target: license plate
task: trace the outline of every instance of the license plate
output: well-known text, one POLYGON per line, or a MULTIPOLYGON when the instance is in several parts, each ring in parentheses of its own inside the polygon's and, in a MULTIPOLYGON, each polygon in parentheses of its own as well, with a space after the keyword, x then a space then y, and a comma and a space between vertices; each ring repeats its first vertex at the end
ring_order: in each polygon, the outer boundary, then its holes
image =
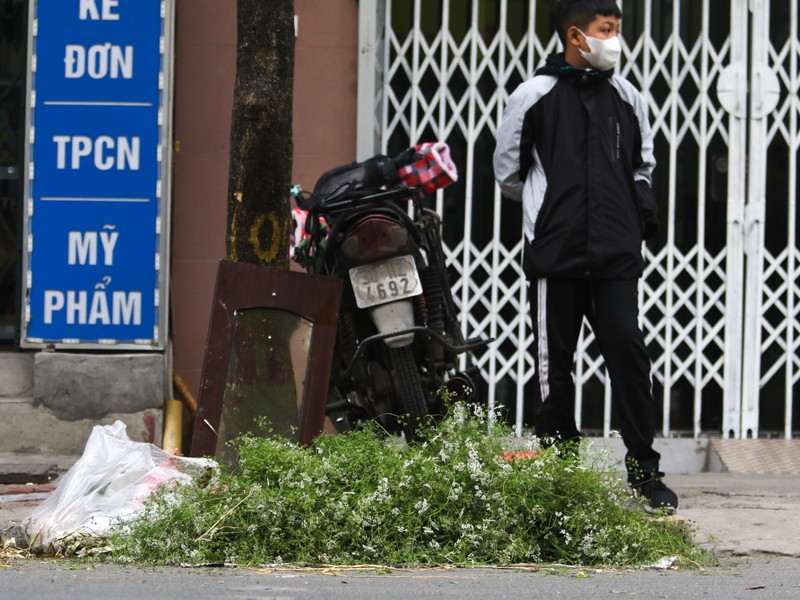
POLYGON ((413 257, 409 256, 401 256, 389 260, 350 268, 349 273, 357 304, 359 308, 366 308, 422 294, 422 288, 413 257))

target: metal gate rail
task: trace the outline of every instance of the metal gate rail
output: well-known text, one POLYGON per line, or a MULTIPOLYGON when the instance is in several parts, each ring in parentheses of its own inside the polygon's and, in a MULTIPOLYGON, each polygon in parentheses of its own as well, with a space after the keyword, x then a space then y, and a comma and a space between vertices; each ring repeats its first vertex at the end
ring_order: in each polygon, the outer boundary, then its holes
MULTIPOLYGON (((649 102, 658 163, 653 184, 662 203, 662 234, 644 249, 647 264, 640 288, 640 317, 653 363, 654 391, 661 407, 661 434, 735 437, 758 436, 764 421, 788 439, 797 428, 793 405, 800 383, 797 221, 796 210, 799 92, 797 0, 769 4, 769 0, 622 0, 624 19, 623 58, 618 73, 634 82, 649 102), (760 116, 749 89, 759 91, 771 72, 780 80, 780 107, 760 116), (762 412, 767 397, 782 410, 780 428, 762 412), (767 195, 766 190, 784 176, 783 196, 767 195), (785 21, 788 32, 778 41, 773 31, 785 21), (775 228, 783 230, 777 249, 771 247, 775 228), (773 223, 769 221, 779 204, 783 211, 773 223), (774 165, 766 157, 781 154, 782 160, 774 165)), ((436 208, 444 217, 447 258, 455 276, 454 290, 467 336, 488 335, 497 341, 476 359, 486 380, 490 404, 506 406, 520 432, 530 420, 525 391, 533 375, 532 335, 526 286, 521 268, 520 207, 500 197, 490 167, 495 135, 508 96, 559 45, 549 26, 547 2, 531 0, 361 0, 361 32, 359 158, 400 149, 412 143, 437 139, 450 143, 461 175, 459 183, 436 196, 436 208)), ((576 417, 581 428, 608 436, 614 424, 610 385, 590 329, 584 325, 576 357, 576 417)))

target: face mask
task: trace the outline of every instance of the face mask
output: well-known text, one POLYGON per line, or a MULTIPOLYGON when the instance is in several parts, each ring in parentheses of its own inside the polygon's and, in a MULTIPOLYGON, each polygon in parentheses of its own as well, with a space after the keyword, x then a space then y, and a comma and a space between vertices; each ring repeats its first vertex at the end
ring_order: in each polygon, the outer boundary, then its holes
POLYGON ((621 54, 621 43, 618 35, 611 38, 605 39, 596 38, 587 36, 581 30, 581 33, 587 41, 591 52, 586 52, 579 48, 581 55, 596 69, 600 71, 606 71, 614 68, 621 54))

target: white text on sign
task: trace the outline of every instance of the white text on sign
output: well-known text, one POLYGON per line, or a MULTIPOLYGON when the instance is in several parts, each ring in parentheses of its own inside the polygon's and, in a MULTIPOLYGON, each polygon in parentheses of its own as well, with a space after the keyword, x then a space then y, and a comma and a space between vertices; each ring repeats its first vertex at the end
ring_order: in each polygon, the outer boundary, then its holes
POLYGON ((106 78, 115 79, 133 79, 134 47, 129 45, 123 47, 106 43, 93 45, 87 48, 76 44, 66 44, 65 49, 65 77, 71 79, 81 78, 87 75, 93 79, 102 79, 106 78))
POLYGON ((93 155, 94 166, 100 170, 109 170, 113 168, 120 170, 139 170, 140 160, 140 138, 136 136, 130 138, 122 136, 114 138, 103 135, 93 139, 87 136, 54 135, 53 140, 57 147, 56 165, 58 169, 67 169, 67 159, 69 155, 69 168, 76 170, 81 168, 82 159, 93 155))
POLYGON ((99 0, 100 8, 98 9, 98 0, 80 0, 79 9, 80 20, 119 20, 119 13, 112 12, 112 8, 118 8, 119 0, 99 0))
MULTIPOLYGON (((130 45, 122 46, 107 43, 97 44, 87 47, 76 44, 66 44, 64 57, 65 69, 65 77, 71 79, 80 78, 87 75, 93 79, 102 79, 106 78, 117 79, 133 79, 134 48, 130 45)), ((79 20, 110 21, 118 21, 120 17, 119 13, 114 10, 118 8, 119 0, 80 0, 79 7, 79 20)))
POLYGON ((98 237, 100 241, 104 255, 103 260, 103 264, 107 266, 112 266, 114 250, 119 234, 116 230, 111 232, 105 231, 89 231, 85 232, 77 231, 70 231, 68 237, 68 265, 97 265, 98 253, 98 237))
POLYGON ((142 295, 141 291, 113 291, 109 302, 109 293, 105 290, 96 290, 91 293, 91 303, 89 299, 89 292, 84 290, 76 291, 44 290, 44 324, 52 324, 56 313, 65 312, 66 324, 94 325, 141 325, 142 295))

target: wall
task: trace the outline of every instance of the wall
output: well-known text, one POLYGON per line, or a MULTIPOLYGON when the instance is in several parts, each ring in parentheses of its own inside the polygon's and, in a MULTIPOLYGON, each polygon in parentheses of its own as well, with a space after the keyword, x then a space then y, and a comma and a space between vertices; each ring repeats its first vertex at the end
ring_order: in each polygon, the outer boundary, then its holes
MULTIPOLYGON (((235 73, 236 39, 235 0, 176 0, 174 144, 174 168, 172 218, 172 265, 171 284, 174 351, 173 368, 184 379, 192 393, 198 393, 217 263, 225 254, 226 206, 230 140, 230 121, 235 73)), ((318 175, 328 169, 355 159, 357 81, 358 0, 295 0, 295 9, 299 23, 296 50, 293 127, 294 149, 293 181, 312 189, 318 175)))
POLYGON ((299 18, 298 37, 296 41, 296 55, 293 116, 294 160, 293 181, 310 190, 319 176, 326 170, 355 160, 356 146, 357 67, 358 57, 358 0, 296 0, 295 7, 299 18))

